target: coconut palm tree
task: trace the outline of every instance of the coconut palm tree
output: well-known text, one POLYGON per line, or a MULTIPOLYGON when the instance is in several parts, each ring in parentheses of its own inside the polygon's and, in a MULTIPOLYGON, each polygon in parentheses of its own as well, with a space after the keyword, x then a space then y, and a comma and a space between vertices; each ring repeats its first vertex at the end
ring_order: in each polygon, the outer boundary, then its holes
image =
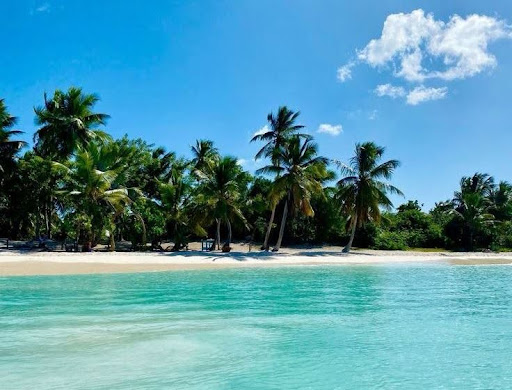
POLYGON ((297 210, 310 217, 314 215, 314 211, 311 205, 311 199, 314 194, 323 194, 322 187, 322 183, 330 177, 327 167, 328 159, 318 156, 318 146, 309 139, 304 139, 299 135, 295 135, 288 139, 286 147, 280 149, 279 154, 274 156, 274 162, 278 162, 260 169, 256 173, 271 173, 276 175, 276 179, 273 185, 270 196, 272 206, 274 210, 281 199, 285 199, 282 217, 278 239, 273 251, 278 251, 281 246, 288 214, 290 207, 293 213, 297 210))
POLYGON ((361 144, 356 144, 355 154, 350 160, 348 166, 338 163, 344 176, 337 184, 337 192, 336 197, 340 203, 342 211, 349 216, 349 225, 351 232, 349 241, 342 252, 349 253, 354 239, 356 228, 362 226, 369 221, 379 221, 381 217, 381 207, 391 209, 392 203, 387 194, 403 195, 401 191, 388 182, 396 169, 400 164, 398 160, 380 161, 386 149, 371 142, 366 142, 361 144))
MULTIPOLYGON (((299 111, 295 112, 289 109, 285 106, 280 106, 276 114, 270 112, 267 117, 268 124, 263 131, 256 134, 252 137, 251 142, 259 141, 264 143, 263 147, 256 153, 255 160, 265 157, 270 159, 272 164, 278 169, 280 162, 279 156, 282 148, 284 148, 289 138, 295 134, 308 139, 310 135, 298 133, 304 126, 295 123, 300 113, 299 111)), ((269 250, 269 239, 272 228, 277 204, 273 204, 269 221, 267 227, 264 242, 261 249, 269 250)))
POLYGON ((455 192, 455 198, 459 197, 464 193, 476 193, 481 195, 485 197, 490 197, 495 188, 494 178, 488 174, 476 172, 473 176, 469 177, 463 177, 460 182, 460 191, 455 192))
POLYGON ((97 113, 93 111, 95 104, 100 100, 96 94, 84 94, 81 88, 72 87, 66 92, 57 89, 50 100, 44 93, 44 106, 34 108, 36 116, 36 125, 41 126, 34 135, 35 149, 43 156, 62 161, 68 158, 79 148, 85 148, 92 140, 109 138, 106 133, 97 128, 105 124, 109 116, 101 113, 97 113))
POLYGON ((209 164, 204 164, 202 169, 195 170, 195 174, 200 179, 200 184, 197 189, 198 193, 198 203, 204 207, 204 212, 209 214, 216 221, 216 244, 218 249, 220 249, 220 229, 222 221, 226 223, 228 230, 228 236, 225 246, 230 247, 232 236, 232 230, 231 223, 235 217, 239 220, 248 228, 247 222, 241 211, 240 204, 240 192, 239 183, 244 173, 238 164, 236 158, 228 156, 216 159, 209 164))
POLYGON ((501 181, 493 190, 491 194, 490 198, 492 202, 492 213, 497 220, 501 221, 512 220, 512 184, 505 181, 501 181))
POLYGON ((495 192, 494 178, 488 174, 476 173, 470 177, 463 177, 460 182, 460 190, 454 193, 454 197, 452 201, 452 209, 450 212, 461 220, 463 224, 463 229, 468 241, 467 246, 468 250, 473 250, 474 246, 474 236, 477 231, 486 225, 490 225, 494 221, 492 196, 495 192))
POLYGON ((187 245, 187 236, 189 232, 195 232, 206 233, 202 229, 197 226, 195 219, 188 211, 192 198, 192 178, 187 173, 190 167, 190 162, 183 159, 177 159, 172 165, 166 176, 168 180, 160 183, 159 191, 161 199, 161 203, 167 215, 167 219, 172 228, 172 233, 174 237, 174 245, 171 251, 178 251, 187 245))
POLYGON ((12 127, 17 123, 17 118, 9 114, 9 113, 3 99, 0 99, 0 172, 4 171, 3 165, 7 164, 26 143, 24 141, 12 140, 11 137, 24 133, 18 130, 12 130, 12 127))
POLYGON ((205 169, 205 165, 211 163, 214 159, 218 158, 218 149, 214 146, 213 141, 207 140, 197 140, 195 145, 191 147, 193 157, 191 161, 191 164, 195 170, 201 170, 205 169))
POLYGON ((80 235, 80 230, 87 226, 85 234, 90 242, 94 245, 99 237, 98 233, 106 226, 110 232, 110 249, 115 250, 114 230, 116 218, 124 212, 132 203, 134 198, 141 195, 139 188, 127 188, 123 186, 124 179, 123 175, 128 163, 119 152, 117 145, 112 143, 106 144, 98 144, 90 141, 86 148, 79 147, 75 154, 75 158, 69 166, 55 162, 54 165, 67 173, 67 179, 61 192, 70 198, 78 215, 77 219, 81 221, 77 235, 77 239, 80 235))

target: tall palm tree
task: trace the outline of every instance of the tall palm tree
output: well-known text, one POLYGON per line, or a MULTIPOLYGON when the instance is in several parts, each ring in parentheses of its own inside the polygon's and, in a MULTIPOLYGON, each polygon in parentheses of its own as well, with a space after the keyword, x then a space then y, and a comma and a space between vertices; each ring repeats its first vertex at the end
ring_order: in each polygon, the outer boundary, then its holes
POLYGON ((174 246, 172 251, 179 251, 187 244, 186 239, 187 233, 192 231, 197 232, 198 230, 194 220, 188 211, 192 193, 192 188, 191 178, 187 173, 190 167, 190 162, 182 159, 177 159, 172 165, 167 175, 167 181, 160 183, 159 191, 162 205, 167 214, 168 220, 172 226, 172 232, 174 236, 174 246))
POLYGON ((199 170, 205 169, 205 165, 210 163, 218 157, 218 149, 214 146, 213 141, 209 140, 197 140, 195 145, 191 147, 191 149, 193 156, 191 163, 194 169, 199 170))
POLYGON ((232 238, 232 234, 231 221, 235 218, 239 219, 248 228, 247 222, 241 211, 240 204, 240 191, 239 184, 243 172, 237 162, 237 159, 229 156, 216 159, 210 164, 205 164, 202 169, 197 169, 195 172, 200 181, 200 185, 198 188, 198 197, 205 210, 204 211, 209 213, 216 222, 216 244, 218 249, 220 249, 220 232, 221 222, 225 222, 228 229, 228 238, 225 244, 229 248, 232 238))
POLYGON ((392 208, 392 203, 387 194, 403 195, 401 191, 388 182, 396 169, 400 164, 399 160, 380 161, 386 149, 371 142, 366 142, 361 144, 356 144, 355 154, 350 160, 348 166, 341 164, 342 175, 347 175, 337 182, 337 198, 341 204, 341 208, 349 217, 349 225, 351 232, 349 241, 342 252, 349 253, 354 239, 356 228, 362 226, 369 221, 379 221, 381 217, 381 207, 388 209, 392 208))
POLYGON ((98 128, 105 124, 109 116, 101 113, 97 113, 93 111, 95 104, 100 100, 96 94, 84 94, 81 88, 72 87, 66 92, 57 89, 50 100, 44 93, 44 106, 34 108, 36 116, 36 125, 41 126, 34 135, 35 149, 43 156, 62 161, 70 157, 79 147, 84 148, 94 139, 105 139, 109 136, 98 128))
POLYGON ((286 147, 281 149, 278 155, 275 156, 274 161, 279 161, 279 164, 272 164, 259 170, 258 173, 274 173, 277 177, 272 188, 270 197, 273 209, 284 197, 285 201, 278 239, 273 251, 278 251, 281 246, 288 213, 291 205, 292 211, 298 210, 305 215, 310 217, 314 215, 314 211, 311 205, 311 199, 314 194, 323 194, 322 187, 322 183, 330 177, 327 167, 328 159, 318 156, 318 146, 309 139, 302 140, 299 134, 288 139, 286 147))
POLYGON ((4 172, 4 165, 10 161, 21 148, 27 144, 23 141, 13 140, 10 138, 24 133, 18 130, 12 130, 12 127, 17 123, 17 118, 9 114, 9 113, 3 99, 0 99, 0 172, 4 172))
MULTIPOLYGON (((285 106, 280 106, 276 114, 270 112, 267 117, 268 124, 267 131, 257 134, 252 137, 251 142, 259 141, 264 143, 263 147, 258 151, 255 157, 256 160, 264 157, 269 158, 272 164, 278 169, 280 165, 279 156, 282 150, 286 145, 288 139, 295 134, 305 138, 310 138, 307 134, 298 133, 304 126, 295 123, 300 113, 299 111, 295 112, 289 109, 285 106)), ((269 221, 267 227, 264 241, 262 249, 269 250, 269 239, 273 224, 277 204, 273 204, 269 221)))

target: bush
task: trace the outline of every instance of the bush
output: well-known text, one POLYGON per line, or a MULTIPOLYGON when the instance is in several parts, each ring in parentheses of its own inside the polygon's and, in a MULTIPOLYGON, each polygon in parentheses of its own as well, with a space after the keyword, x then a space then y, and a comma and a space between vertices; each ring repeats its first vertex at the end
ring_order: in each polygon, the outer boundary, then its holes
POLYGON ((384 230, 380 230, 375 238, 375 242, 372 247, 373 249, 390 250, 403 250, 407 249, 406 235, 400 232, 393 232, 384 230))

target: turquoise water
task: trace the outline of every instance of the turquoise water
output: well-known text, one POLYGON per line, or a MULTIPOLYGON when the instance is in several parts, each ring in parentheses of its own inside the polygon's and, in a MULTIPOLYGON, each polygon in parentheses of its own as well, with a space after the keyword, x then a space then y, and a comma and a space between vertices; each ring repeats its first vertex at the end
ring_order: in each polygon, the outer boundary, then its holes
POLYGON ((0 278, 0 389, 403 389, 512 389, 512 266, 423 266, 316 267, 174 272, 167 273, 0 278))

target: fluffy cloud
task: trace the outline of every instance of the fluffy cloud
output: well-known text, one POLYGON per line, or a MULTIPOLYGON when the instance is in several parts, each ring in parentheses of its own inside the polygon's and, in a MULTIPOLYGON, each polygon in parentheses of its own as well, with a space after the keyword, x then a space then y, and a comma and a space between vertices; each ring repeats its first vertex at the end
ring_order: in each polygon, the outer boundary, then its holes
POLYGON ((437 100, 442 99, 446 96, 447 92, 447 87, 437 88, 430 88, 423 86, 419 86, 411 90, 407 95, 406 100, 407 104, 412 105, 417 105, 420 103, 433 100, 437 100))
POLYGON ((330 135, 335 136, 339 135, 343 130, 341 125, 321 124, 316 132, 321 133, 325 133, 330 135))
POLYGON ((386 19, 380 38, 371 40, 362 50, 358 51, 358 59, 374 67, 381 67, 389 64, 395 68, 395 76, 414 82, 422 82, 426 80, 436 78, 446 80, 462 79, 473 76, 485 70, 494 68, 497 63, 496 57, 488 51, 488 45, 496 40, 512 38, 512 29, 502 20, 483 15, 471 15, 464 18, 457 15, 452 16, 447 23, 435 19, 433 14, 426 14, 423 10, 419 9, 409 13, 390 14, 386 19), (437 70, 433 64, 441 64, 437 70))
POLYGON ((381 84, 383 85, 378 85, 374 91, 376 95, 380 97, 387 96, 392 98, 395 99, 399 97, 403 97, 406 96, 406 92, 404 88, 399 86, 394 86, 390 84, 381 84))
POLYGON ((352 69, 355 65, 355 63, 354 62, 350 62, 345 65, 338 68, 337 73, 337 78, 340 82, 344 82, 352 78, 352 69))

